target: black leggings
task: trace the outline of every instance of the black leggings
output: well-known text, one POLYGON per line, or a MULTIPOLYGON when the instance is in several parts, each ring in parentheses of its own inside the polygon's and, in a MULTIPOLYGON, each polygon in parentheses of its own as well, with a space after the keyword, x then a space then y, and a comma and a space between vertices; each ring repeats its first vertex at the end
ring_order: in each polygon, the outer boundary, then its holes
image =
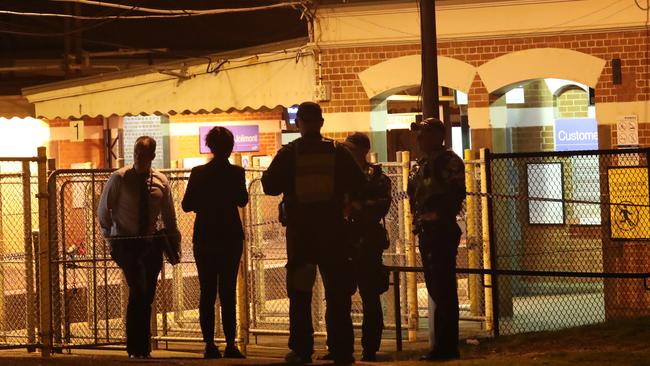
POLYGON ((212 344, 214 340, 215 318, 215 307, 216 297, 218 291, 220 301, 223 329, 227 344, 231 346, 235 344, 236 328, 236 284, 243 243, 239 240, 231 243, 219 243, 220 247, 229 249, 217 251, 213 248, 205 248, 199 245, 195 245, 194 250, 195 261, 197 266, 200 285, 200 302, 199 306, 200 322, 204 342, 212 344))

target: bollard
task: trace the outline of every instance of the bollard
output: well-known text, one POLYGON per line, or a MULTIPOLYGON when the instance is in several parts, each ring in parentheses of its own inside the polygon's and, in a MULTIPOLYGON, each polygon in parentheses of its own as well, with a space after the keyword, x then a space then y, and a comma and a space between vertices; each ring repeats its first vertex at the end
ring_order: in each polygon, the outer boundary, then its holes
MULTIPOLYGON (((466 197, 466 245, 468 252, 468 264, 469 268, 480 268, 481 245, 478 241, 478 232, 476 219, 477 217, 477 197, 469 193, 466 197)), ((474 274, 470 274, 468 278, 468 288, 470 303, 470 312, 472 316, 483 316, 483 295, 480 289, 481 283, 479 275, 474 274)), ((476 192, 475 165, 471 162, 472 158, 471 150, 467 149, 464 152, 465 162, 465 172, 466 192, 471 193, 476 192)))
MULTIPOLYGON (((415 272, 410 272, 406 274, 408 325, 408 331, 409 341, 417 341, 418 317, 419 319, 418 308, 417 279, 415 272)), ((405 249, 407 266, 412 267, 417 266, 416 255, 416 248, 412 230, 412 217, 409 199, 404 201, 404 223, 405 249)), ((410 172, 410 151, 401 151, 402 173, 402 188, 406 193, 408 186, 408 180, 410 172)))

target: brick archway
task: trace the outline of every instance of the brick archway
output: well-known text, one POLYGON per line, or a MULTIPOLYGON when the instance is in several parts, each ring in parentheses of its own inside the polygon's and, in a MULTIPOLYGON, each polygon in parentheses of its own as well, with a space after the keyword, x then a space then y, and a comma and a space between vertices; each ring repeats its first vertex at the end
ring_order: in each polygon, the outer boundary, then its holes
MULTIPOLYGON (((360 80, 369 99, 386 97, 406 87, 419 85, 421 81, 421 55, 417 54, 413 55, 405 56, 390 59, 368 68, 358 74, 360 80)), ((468 93, 476 73, 476 68, 469 64, 453 58, 442 56, 438 56, 438 63, 439 85, 462 91, 468 93)))
POLYGON ((570 80, 595 88, 606 64, 606 60, 580 52, 566 49, 554 48, 537 48, 509 53, 485 63, 477 68, 480 77, 489 93, 508 85, 527 80, 551 78, 570 80))

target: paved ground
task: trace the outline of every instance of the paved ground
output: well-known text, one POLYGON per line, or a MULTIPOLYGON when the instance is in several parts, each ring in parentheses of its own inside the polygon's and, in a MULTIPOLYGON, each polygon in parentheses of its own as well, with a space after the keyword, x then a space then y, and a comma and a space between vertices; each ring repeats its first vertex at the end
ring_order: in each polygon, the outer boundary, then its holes
MULTIPOLYGON (((470 342, 463 341, 461 345, 461 360, 442 363, 446 366, 496 366, 561 365, 565 366, 586 365, 629 365, 650 366, 650 318, 638 318, 636 319, 611 321, 606 323, 579 327, 553 332, 543 332, 506 336, 502 336, 497 339, 481 339, 470 342)), ((248 360, 201 360, 201 349, 199 344, 168 344, 160 345, 171 350, 155 350, 151 360, 127 360, 124 350, 75 350, 71 353, 57 354, 48 359, 41 359, 38 353, 27 354, 24 350, 12 350, 0 351, 0 366, 53 365, 74 366, 144 365, 170 365, 174 366, 191 365, 282 365, 282 357, 286 351, 286 339, 276 337, 261 339, 265 345, 250 346, 248 360)), ((426 342, 405 343, 405 351, 394 353, 391 339, 381 344, 384 351, 379 357, 381 362, 374 365, 420 366, 428 364, 416 360, 426 348, 426 342)), ((322 337, 318 346, 318 355, 323 353, 322 337)), ((359 365, 369 365, 373 363, 358 362, 359 365)), ((317 365, 323 365, 327 362, 317 361, 317 365)))

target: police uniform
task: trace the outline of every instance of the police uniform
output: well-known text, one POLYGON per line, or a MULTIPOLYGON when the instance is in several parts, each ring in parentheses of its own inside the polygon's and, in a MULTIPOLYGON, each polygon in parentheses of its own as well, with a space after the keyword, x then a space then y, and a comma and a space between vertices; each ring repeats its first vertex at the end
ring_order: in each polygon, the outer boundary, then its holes
POLYGON ((382 171, 381 165, 369 165, 365 171, 367 182, 358 199, 360 205, 351 211, 348 216, 349 224, 352 229, 352 240, 354 244, 353 263, 355 278, 361 296, 363 309, 362 342, 364 357, 372 359, 380 347, 382 332, 384 326, 380 295, 388 290, 388 273, 383 265, 383 251, 388 248, 389 243, 386 231, 381 221, 389 211, 391 204, 391 181, 382 171))
POLYGON ((317 267, 323 280, 327 305, 326 312, 326 323, 328 338, 332 340, 331 351, 338 360, 347 361, 352 359, 354 338, 351 317, 351 296, 354 291, 354 283, 352 278, 351 253, 349 245, 344 239, 344 224, 343 207, 345 194, 354 194, 361 189, 365 181, 364 175, 345 147, 319 135, 299 138, 281 149, 263 175, 262 182, 265 193, 271 195, 283 194, 283 205, 285 213, 287 248, 287 290, 290 301, 290 325, 289 348, 303 360, 310 360, 313 353, 313 332, 311 312, 312 289, 317 267))
POLYGON ((461 231, 456 222, 456 215, 460 212, 466 193, 463 161, 452 151, 441 147, 419 160, 412 170, 409 179, 408 193, 415 222, 415 230, 418 235, 420 252, 424 269, 424 274, 428 292, 435 304, 434 316, 434 342, 430 355, 434 357, 449 358, 458 357, 458 323, 459 319, 456 274, 456 257, 461 235, 461 231), (421 221, 421 215, 433 212, 439 217, 434 221, 421 221))

